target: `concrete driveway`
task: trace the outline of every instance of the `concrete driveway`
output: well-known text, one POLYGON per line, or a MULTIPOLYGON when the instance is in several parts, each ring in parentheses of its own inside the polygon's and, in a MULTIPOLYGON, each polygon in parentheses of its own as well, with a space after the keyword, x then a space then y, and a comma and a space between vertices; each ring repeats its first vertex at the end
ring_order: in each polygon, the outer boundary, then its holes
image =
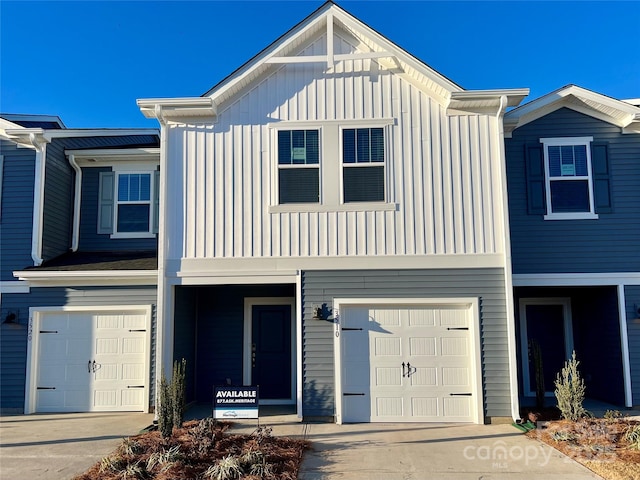
POLYGON ((77 414, 48 414, 5 416, 0 418, 0 479, 5 480, 65 480, 83 472, 97 461, 111 452, 118 446, 124 437, 133 435, 152 423, 154 415, 137 413, 81 413, 77 414))
MULTIPOLYGON (((300 424, 295 415, 262 416, 261 425, 273 427, 273 435, 309 438, 313 448, 305 454, 299 480, 423 480, 427 479, 462 480, 508 480, 594 480, 600 477, 546 445, 526 437, 510 425, 410 424, 357 424, 349 425, 321 424, 300 424)), ((59 480, 70 479, 113 451, 124 437, 133 435, 152 423, 153 415, 134 413, 121 414, 97 413, 93 414, 66 414, 10 416, 0 418, 0 479, 5 480, 59 480)), ((251 433, 257 426, 256 421, 235 422, 232 432, 251 433)), ((211 414, 210 406, 199 412, 187 411, 187 418, 202 418, 211 414)))

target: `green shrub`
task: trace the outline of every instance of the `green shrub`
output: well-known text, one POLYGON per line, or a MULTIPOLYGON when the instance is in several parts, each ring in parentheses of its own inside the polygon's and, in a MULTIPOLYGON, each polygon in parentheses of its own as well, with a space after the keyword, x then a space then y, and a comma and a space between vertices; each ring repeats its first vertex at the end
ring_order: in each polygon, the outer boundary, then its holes
POLYGON ((562 417, 571 421, 575 421, 583 417, 588 416, 588 412, 584 409, 583 404, 585 396, 585 387, 584 380, 582 379, 578 370, 579 361, 577 361, 575 351, 573 351, 571 359, 566 361, 562 371, 558 373, 555 383, 555 394, 562 417))
POLYGON ((169 383, 162 371, 159 384, 158 409, 158 428, 163 438, 167 438, 171 436, 174 427, 181 428, 184 420, 185 402, 185 380, 186 360, 182 358, 181 362, 174 361, 174 366, 172 379, 169 383))
POLYGON ((640 424, 635 425, 630 425, 626 431, 624 435, 624 439, 628 442, 630 447, 639 451, 640 447, 640 424))
POLYGON ((172 395, 173 395, 172 402, 172 416, 173 426, 176 428, 181 428, 184 420, 185 404, 185 394, 186 388, 185 379, 186 361, 183 357, 182 362, 174 361, 173 374, 171 385, 172 395))

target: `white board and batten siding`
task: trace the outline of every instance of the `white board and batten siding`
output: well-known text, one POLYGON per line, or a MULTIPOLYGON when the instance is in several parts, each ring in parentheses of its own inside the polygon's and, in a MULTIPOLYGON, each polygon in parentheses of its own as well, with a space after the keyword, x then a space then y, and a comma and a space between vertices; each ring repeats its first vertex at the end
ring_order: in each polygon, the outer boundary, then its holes
POLYGON ((468 422, 483 423, 482 385, 480 368, 478 304, 476 299, 417 300, 411 299, 345 299, 335 301, 339 319, 335 324, 334 344, 336 361, 336 415, 338 423, 357 422, 468 422))
MULTIPOLYGON (((373 59, 339 61, 331 72, 321 64, 290 64, 281 66, 220 105, 215 123, 190 124, 168 123, 168 133, 166 215, 167 256, 168 260, 193 259, 431 255, 494 255, 503 253, 502 211, 499 155, 497 118, 488 114, 449 115, 442 97, 416 85, 416 80, 381 67, 373 59), (337 126, 358 127, 358 122, 376 122, 386 123, 386 203, 354 206, 340 203, 340 155, 327 155, 328 141, 339 141, 337 126), (291 128, 319 128, 321 141, 321 191, 334 190, 333 198, 324 197, 321 205, 287 209, 285 205, 275 208, 277 167, 275 126, 284 122, 291 128), (328 183, 333 177, 338 185, 328 183)), ((337 27, 334 33, 335 54, 358 52, 356 39, 337 27)), ((299 52, 302 56, 326 54, 326 37, 321 35, 299 52)))
POLYGON ((150 391, 150 361, 151 307, 127 307, 117 308, 110 307, 33 309, 30 325, 31 340, 28 345, 27 385, 25 413, 43 412, 144 411, 148 411, 150 391))

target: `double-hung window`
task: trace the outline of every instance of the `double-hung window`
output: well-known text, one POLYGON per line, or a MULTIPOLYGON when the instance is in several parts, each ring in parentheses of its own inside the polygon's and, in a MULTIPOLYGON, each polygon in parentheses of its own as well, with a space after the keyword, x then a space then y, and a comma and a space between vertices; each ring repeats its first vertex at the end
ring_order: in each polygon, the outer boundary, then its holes
POLYGON ((319 160, 320 156, 319 139, 319 130, 278 130, 278 204, 305 203, 320 203, 320 171, 319 160))
POLYGON ((121 233, 130 233, 134 232, 143 233, 149 233, 151 230, 151 216, 152 208, 151 201, 151 173, 117 173, 117 190, 115 216, 116 232, 121 233))
POLYGON ((385 151, 384 128, 346 128, 342 130, 342 171, 343 203, 358 202, 368 202, 377 201, 381 202, 385 200, 385 151))
POLYGON ((548 138, 540 140, 544 147, 546 187, 547 218, 592 218, 596 216, 594 208, 593 182, 591 172, 591 137, 581 137, 577 138, 548 138))
POLYGON ((158 229, 159 197, 159 171, 155 170, 143 171, 123 171, 112 171, 100 172, 99 177, 98 234, 109 234, 114 238, 145 238, 154 236, 158 229))

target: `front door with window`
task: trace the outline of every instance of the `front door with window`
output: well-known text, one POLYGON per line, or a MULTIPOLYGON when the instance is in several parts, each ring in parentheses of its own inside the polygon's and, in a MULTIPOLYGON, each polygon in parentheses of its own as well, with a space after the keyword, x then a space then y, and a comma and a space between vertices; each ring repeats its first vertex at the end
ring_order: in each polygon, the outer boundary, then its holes
POLYGON ((251 315, 251 384, 259 386, 259 395, 261 400, 292 400, 292 305, 284 305, 253 305, 251 315))

